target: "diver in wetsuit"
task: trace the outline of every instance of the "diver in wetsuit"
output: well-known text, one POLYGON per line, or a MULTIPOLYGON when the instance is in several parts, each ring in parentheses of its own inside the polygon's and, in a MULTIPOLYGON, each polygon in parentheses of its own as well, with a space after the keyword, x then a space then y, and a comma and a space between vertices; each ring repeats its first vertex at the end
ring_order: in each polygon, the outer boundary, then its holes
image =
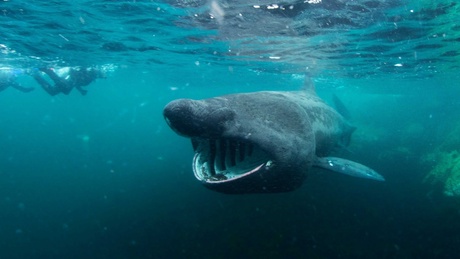
POLYGON ((17 75, 22 73, 22 71, 17 69, 5 68, 0 68, 0 91, 2 91, 8 88, 8 87, 12 87, 20 91, 25 93, 33 91, 35 89, 32 87, 25 87, 15 81, 17 77, 17 75))
POLYGON ((59 69, 57 74, 54 69, 50 68, 43 68, 37 69, 44 73, 54 82, 54 86, 42 77, 38 71, 33 74, 34 79, 38 82, 45 91, 52 96, 62 93, 66 95, 70 93, 73 88, 76 88, 82 95, 86 95, 87 91, 83 87, 88 85, 96 79, 99 78, 104 78, 104 73, 98 69, 94 68, 76 67, 77 68, 64 67, 66 68, 59 69))

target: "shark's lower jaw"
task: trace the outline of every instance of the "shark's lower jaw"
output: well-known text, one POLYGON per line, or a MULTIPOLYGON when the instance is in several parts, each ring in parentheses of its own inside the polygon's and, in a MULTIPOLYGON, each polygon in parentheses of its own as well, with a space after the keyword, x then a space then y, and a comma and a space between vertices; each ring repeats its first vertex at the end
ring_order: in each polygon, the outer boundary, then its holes
POLYGON ((216 139, 195 138, 191 140, 195 151, 195 155, 193 161, 193 170, 196 178, 204 183, 213 184, 222 184, 235 181, 253 174, 270 169, 273 165, 272 160, 268 154, 256 145, 252 143, 224 138, 216 139))

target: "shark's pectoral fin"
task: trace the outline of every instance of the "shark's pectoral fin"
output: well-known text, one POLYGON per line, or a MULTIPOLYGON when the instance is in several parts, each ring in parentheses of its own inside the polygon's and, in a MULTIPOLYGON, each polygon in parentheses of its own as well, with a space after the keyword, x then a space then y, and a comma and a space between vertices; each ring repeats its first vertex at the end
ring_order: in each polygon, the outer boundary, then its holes
POLYGON ((368 167, 350 160, 334 157, 320 157, 314 162, 313 166, 322 168, 336 172, 356 177, 364 178, 374 180, 381 181, 385 181, 384 177, 382 176, 372 169, 368 167))

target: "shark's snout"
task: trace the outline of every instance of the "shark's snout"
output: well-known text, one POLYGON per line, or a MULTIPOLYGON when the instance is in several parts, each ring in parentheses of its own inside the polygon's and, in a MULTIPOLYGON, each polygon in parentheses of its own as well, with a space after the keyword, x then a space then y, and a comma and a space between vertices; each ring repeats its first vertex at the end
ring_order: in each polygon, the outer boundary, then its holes
POLYGON ((205 102, 197 100, 185 99, 180 99, 171 102, 165 107, 163 112, 165 119, 170 127, 179 134, 188 137, 220 137, 225 129, 225 125, 234 118, 234 112, 226 108, 216 107, 205 102))
POLYGON ((184 99, 180 99, 168 103, 164 109, 163 114, 166 121, 171 128, 177 133, 181 135, 188 136, 196 135, 199 130, 198 127, 200 125, 196 125, 194 117, 196 117, 193 109, 192 100, 184 99))

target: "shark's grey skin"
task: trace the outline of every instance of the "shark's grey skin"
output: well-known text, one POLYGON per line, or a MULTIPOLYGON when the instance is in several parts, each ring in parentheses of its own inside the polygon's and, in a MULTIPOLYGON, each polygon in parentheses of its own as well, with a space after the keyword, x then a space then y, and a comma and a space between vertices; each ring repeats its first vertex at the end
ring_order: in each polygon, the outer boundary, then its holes
POLYGON ((164 117, 171 128, 180 135, 191 138, 195 153, 193 161, 193 168, 196 178, 209 188, 223 193, 262 193, 291 191, 301 186, 308 172, 314 166, 325 168, 337 172, 359 177, 383 181, 383 177, 368 167, 348 160, 334 157, 325 157, 334 149, 348 145, 351 135, 355 128, 349 125, 342 116, 324 102, 312 91, 279 92, 266 91, 260 92, 235 94, 201 100, 181 99, 170 102, 164 109, 164 117))

